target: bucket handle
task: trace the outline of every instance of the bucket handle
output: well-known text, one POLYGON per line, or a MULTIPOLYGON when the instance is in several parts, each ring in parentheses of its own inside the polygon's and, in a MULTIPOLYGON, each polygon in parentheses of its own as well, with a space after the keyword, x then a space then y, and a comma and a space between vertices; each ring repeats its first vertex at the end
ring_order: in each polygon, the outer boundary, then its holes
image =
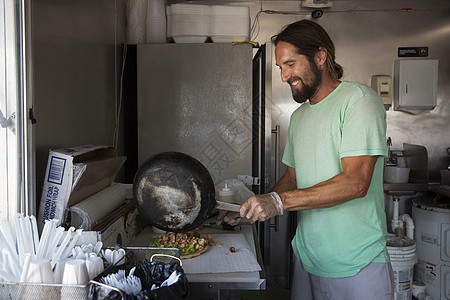
POLYGON ((117 288, 100 282, 92 280, 91 279, 89 283, 98 285, 115 291, 119 293, 122 299, 126 299, 124 297, 124 292, 121 290, 117 288))
POLYGON ((153 258, 157 256, 167 257, 178 260, 178 261, 180 265, 181 266, 182 266, 182 262, 180 258, 170 255, 166 254, 153 254, 150 259, 150 262, 153 262, 153 258))

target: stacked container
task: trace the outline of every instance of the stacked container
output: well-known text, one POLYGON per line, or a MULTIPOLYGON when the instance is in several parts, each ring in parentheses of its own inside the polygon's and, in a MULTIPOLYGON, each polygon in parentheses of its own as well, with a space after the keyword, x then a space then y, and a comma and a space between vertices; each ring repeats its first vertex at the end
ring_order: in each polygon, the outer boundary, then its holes
POLYGON ((236 41, 248 41, 250 33, 250 19, 248 7, 228 6, 213 6, 194 4, 174 4, 167 7, 166 11, 168 24, 167 27, 167 33, 168 37, 172 37, 176 43, 202 43, 206 42, 207 38, 211 37, 212 41, 216 43, 224 43, 236 41))
POLYGON ((146 38, 147 43, 166 43, 166 23, 165 8, 165 4, 164 0, 148 0, 146 25, 147 29, 146 34, 147 40, 146 38))
POLYGON ((170 27, 169 35, 173 38, 176 43, 204 43, 209 35, 209 6, 205 5, 191 4, 173 4, 166 10, 171 16, 167 18, 170 20, 170 27))
POLYGON ((249 7, 227 6, 217 6, 210 6, 210 36, 213 42, 217 43, 239 41, 249 41, 250 26, 249 7))

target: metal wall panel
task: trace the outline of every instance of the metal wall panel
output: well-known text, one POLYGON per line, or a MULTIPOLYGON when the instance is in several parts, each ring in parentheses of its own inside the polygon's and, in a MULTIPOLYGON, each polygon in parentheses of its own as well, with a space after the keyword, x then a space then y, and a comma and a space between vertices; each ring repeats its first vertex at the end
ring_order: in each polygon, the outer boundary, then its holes
POLYGON ((35 117, 38 121, 35 125, 37 201, 39 202, 49 149, 88 144, 112 144, 113 133, 115 122, 115 104, 117 93, 118 66, 121 59, 120 51, 125 25, 125 0, 81 0, 77 1, 67 0, 35 0, 32 6, 32 24, 34 83, 35 117))
POLYGON ((216 184, 225 179, 235 178, 239 175, 251 175, 252 169, 252 46, 248 44, 237 45, 211 44, 156 44, 138 45, 137 63, 138 75, 138 156, 140 165, 152 155, 167 151, 178 151, 192 156, 201 162, 207 168, 216 184))

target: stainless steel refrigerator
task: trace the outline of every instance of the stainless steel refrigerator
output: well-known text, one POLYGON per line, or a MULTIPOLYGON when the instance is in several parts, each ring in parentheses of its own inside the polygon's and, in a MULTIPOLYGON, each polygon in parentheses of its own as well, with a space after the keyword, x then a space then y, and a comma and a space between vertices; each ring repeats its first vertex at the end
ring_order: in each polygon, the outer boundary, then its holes
POLYGON ((252 44, 175 44, 171 44, 143 44, 137 46, 137 84, 138 164, 141 165, 149 156, 166 151, 176 151, 188 154, 200 161, 208 170, 216 184, 226 179, 236 178, 240 175, 253 177, 252 164, 253 143, 252 72, 252 44))

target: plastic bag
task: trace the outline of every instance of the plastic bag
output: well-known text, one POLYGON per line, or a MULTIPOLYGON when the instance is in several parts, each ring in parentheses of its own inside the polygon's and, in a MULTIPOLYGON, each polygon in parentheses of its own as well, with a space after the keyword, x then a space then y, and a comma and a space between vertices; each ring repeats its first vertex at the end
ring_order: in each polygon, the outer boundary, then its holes
POLYGON ((216 194, 217 195, 219 195, 219 190, 225 187, 225 183, 227 183, 229 188, 233 190, 234 192, 234 203, 242 204, 246 202, 249 198, 255 195, 252 191, 247 188, 243 182, 237 179, 226 179, 215 186, 216 194))
POLYGON ((169 263, 158 262, 156 261, 151 262, 144 260, 145 261, 133 262, 116 266, 106 270, 92 280, 96 282, 101 282, 101 278, 106 276, 112 273, 116 273, 120 270, 125 270, 126 276, 134 266, 135 268, 134 275, 140 278, 142 285, 142 291, 137 295, 127 294, 123 293, 123 297, 120 293, 108 287, 91 282, 89 289, 89 299, 120 300, 124 299, 129 300, 166 300, 187 299, 189 296, 189 286, 187 278, 182 268, 177 262, 169 263), (152 284, 159 286, 175 271, 180 275, 177 281, 169 286, 165 286, 151 291, 152 284))

